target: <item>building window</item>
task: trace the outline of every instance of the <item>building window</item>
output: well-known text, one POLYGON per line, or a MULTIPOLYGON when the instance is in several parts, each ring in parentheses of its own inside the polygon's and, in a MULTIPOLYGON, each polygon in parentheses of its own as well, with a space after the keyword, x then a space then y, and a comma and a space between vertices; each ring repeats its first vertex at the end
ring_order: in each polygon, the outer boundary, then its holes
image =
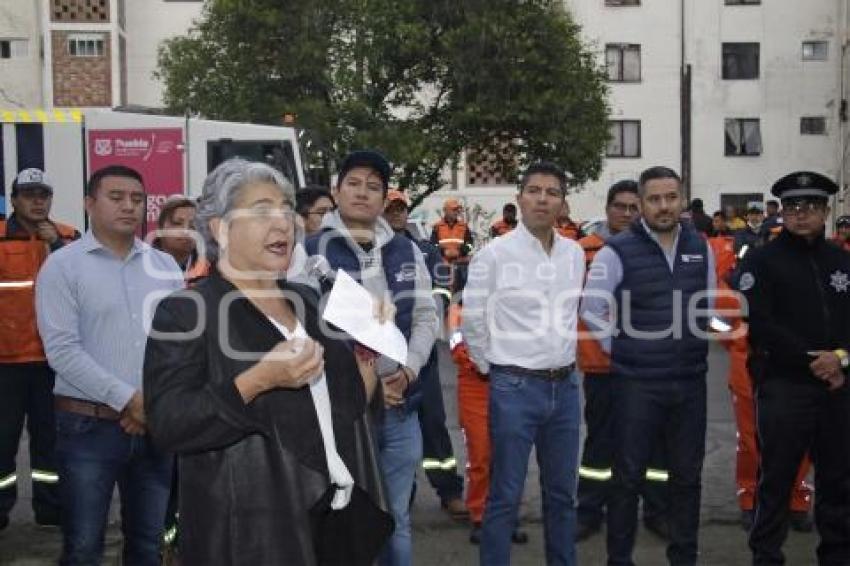
POLYGON ((71 34, 68 38, 68 54, 75 57, 99 57, 104 55, 104 40, 102 34, 71 34))
POLYGON ((0 42, 0 59, 22 58, 28 56, 28 40, 22 39, 2 39, 0 42))
POLYGON ((759 63, 760 43, 723 43, 722 48, 722 78, 725 80, 736 80, 759 79, 759 63))
POLYGON ((725 5, 761 5, 761 0, 725 0, 725 5))
POLYGON ((637 82, 641 80, 641 68, 640 45, 632 44, 608 44, 606 47, 606 67, 608 80, 614 82, 637 82))
POLYGON ((801 117, 800 130, 801 135, 827 135, 826 124, 826 118, 822 116, 818 117, 801 117))
POLYGON ((805 41, 802 45, 802 57, 804 61, 826 61, 828 57, 828 41, 805 41))
POLYGON ((641 122, 636 120, 609 121, 609 132, 610 136, 606 153, 607 157, 618 158, 635 158, 641 156, 641 122))
POLYGON ((605 6, 640 6, 640 0, 605 0, 605 6))
POLYGON ((757 156, 762 154, 762 142, 760 130, 760 119, 740 119, 725 119, 725 156, 757 156))

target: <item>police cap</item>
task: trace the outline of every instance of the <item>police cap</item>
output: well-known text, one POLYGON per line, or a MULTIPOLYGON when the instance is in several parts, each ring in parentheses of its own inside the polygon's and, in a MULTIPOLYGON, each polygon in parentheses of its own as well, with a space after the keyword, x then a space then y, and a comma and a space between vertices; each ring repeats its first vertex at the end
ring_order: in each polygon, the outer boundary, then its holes
POLYGON ((837 184, 825 176, 814 172, 804 171, 798 171, 785 176, 780 179, 772 186, 771 193, 775 196, 781 199, 813 197, 816 198, 826 198, 835 194, 838 190, 837 184))

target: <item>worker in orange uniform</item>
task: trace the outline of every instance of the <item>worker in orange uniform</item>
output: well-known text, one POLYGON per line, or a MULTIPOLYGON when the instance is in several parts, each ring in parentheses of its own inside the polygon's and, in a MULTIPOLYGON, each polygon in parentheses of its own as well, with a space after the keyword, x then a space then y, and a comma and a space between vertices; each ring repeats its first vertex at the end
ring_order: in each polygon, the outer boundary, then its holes
POLYGON ((56 526, 61 522, 60 507, 57 489, 58 477, 54 460, 55 426, 53 403, 54 374, 47 362, 36 324, 34 297, 34 283, 38 273, 49 254, 81 236, 73 227, 52 221, 49 217, 54 189, 41 169, 30 168, 22 170, 13 182, 11 190, 12 213, 7 221, 0 220, 0 358, 0 531, 9 524, 8 516, 17 499, 16 455, 25 419, 29 438, 33 507, 36 524, 56 526))
POLYGON ((470 256, 473 249, 473 236, 467 223, 461 218, 462 208, 459 201, 454 198, 449 198, 444 201, 443 208, 443 216, 434 226, 431 234, 430 241, 439 248, 443 258, 450 267, 451 279, 457 278, 465 280, 470 256))
MULTIPOLYGON (((486 376, 482 375, 470 358, 461 332, 462 310, 462 303, 458 301, 450 306, 448 319, 450 336, 449 343, 451 354, 457 368, 457 386, 459 423, 463 433, 467 457, 466 474, 466 505, 472 527, 469 539, 472 544, 480 544, 480 532, 489 486, 489 473, 491 456, 488 419, 489 389, 489 382, 486 376)), ((512 541, 516 544, 527 544, 529 535, 517 527, 512 534, 512 541)), ((465 279, 455 279, 454 296, 461 297, 465 279)))
MULTIPOLYGON (((581 541, 600 531, 604 521, 610 491, 615 444, 614 417, 611 411, 613 394, 616 383, 610 373, 610 357, 603 350, 598 341, 589 336, 579 336, 577 364, 584 375, 585 419, 587 430, 579 473, 576 541, 581 541)), ((599 230, 579 240, 589 266, 608 238, 626 229, 639 214, 638 183, 630 180, 622 180, 611 186, 606 198, 606 221, 599 230)), ((669 528, 667 517, 668 505, 667 472, 664 468, 663 452, 657 452, 645 474, 646 482, 642 491, 644 524, 651 531, 663 538, 669 538, 669 528)), ((579 330, 583 333, 589 332, 585 324, 579 320, 579 330)))
MULTIPOLYGON (((739 259, 731 248, 733 235, 712 237, 708 241, 715 253, 718 290, 722 291, 715 300, 717 310, 735 314, 725 317, 724 321, 729 325, 730 337, 720 340, 729 353, 729 365, 728 384, 732 398, 737 430, 736 465, 736 492, 741 513, 740 521, 742 529, 749 531, 753 522, 756 490, 760 457, 756 439, 755 408, 752 379, 747 364, 749 349, 746 329, 739 331, 743 323, 740 318, 740 294, 731 292, 730 282, 735 283, 734 271, 739 259)), ((791 513, 789 526, 797 532, 811 532, 813 527, 810 514, 812 487, 805 481, 812 463, 807 456, 801 463, 795 482, 790 505, 791 513)), ((769 232, 769 239, 775 237, 782 228, 778 225, 769 232)))
POLYGON ((735 243, 735 235, 725 229, 725 219, 719 211, 714 217, 714 234, 706 239, 715 258, 715 267, 719 282, 724 280, 727 284, 736 264, 735 243), (723 228, 718 228, 718 224, 722 224, 723 228))
POLYGON ((502 218, 495 222, 493 224, 490 229, 490 237, 495 238, 503 235, 513 230, 517 225, 517 208, 515 204, 511 203, 506 203, 503 208, 502 218))
POLYGON ((580 225, 570 218, 570 207, 568 201, 565 199, 561 210, 556 220, 555 228, 561 236, 575 240, 579 240, 582 235, 580 225))
POLYGON ((438 246, 444 259, 451 264, 463 262, 467 263, 473 247, 473 239, 468 224, 460 218, 462 209, 458 199, 450 198, 443 203, 443 217, 434 225, 430 239, 433 244, 438 246))

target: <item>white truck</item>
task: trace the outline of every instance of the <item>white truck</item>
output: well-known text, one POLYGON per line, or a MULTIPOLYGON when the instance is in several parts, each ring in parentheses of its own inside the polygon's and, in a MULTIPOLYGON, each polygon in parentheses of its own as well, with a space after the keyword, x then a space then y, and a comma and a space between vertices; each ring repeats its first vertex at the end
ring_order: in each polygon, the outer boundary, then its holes
POLYGON ((0 178, 4 182, 0 192, 0 213, 10 213, 9 195, 11 184, 18 171, 28 167, 40 167, 54 183, 52 217, 82 229, 86 227, 83 196, 86 177, 95 170, 109 164, 127 164, 142 173, 148 194, 147 231, 154 227, 161 203, 174 193, 197 198, 208 172, 225 159, 235 156, 269 163, 283 172, 297 188, 306 185, 296 129, 290 127, 261 125, 108 110, 65 111, 16 111, 1 111, 2 131, 0 138, 0 178))

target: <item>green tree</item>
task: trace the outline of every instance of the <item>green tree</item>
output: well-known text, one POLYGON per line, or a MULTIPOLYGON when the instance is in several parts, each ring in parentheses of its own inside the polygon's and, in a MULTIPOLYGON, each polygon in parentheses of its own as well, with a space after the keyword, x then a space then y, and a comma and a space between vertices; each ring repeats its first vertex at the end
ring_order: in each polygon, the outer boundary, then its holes
POLYGON ((167 40, 159 50, 159 76, 166 82, 165 103, 171 111, 199 113, 209 118, 277 123, 285 112, 296 113, 299 122, 334 162, 352 148, 373 147, 382 150, 396 165, 397 184, 413 189, 415 204, 442 185, 442 172, 465 150, 496 155, 496 166, 509 174, 533 159, 547 159, 560 163, 578 184, 598 176, 607 135, 607 86, 595 54, 580 38, 580 29, 559 0, 207 0, 202 17, 187 36, 167 40))

